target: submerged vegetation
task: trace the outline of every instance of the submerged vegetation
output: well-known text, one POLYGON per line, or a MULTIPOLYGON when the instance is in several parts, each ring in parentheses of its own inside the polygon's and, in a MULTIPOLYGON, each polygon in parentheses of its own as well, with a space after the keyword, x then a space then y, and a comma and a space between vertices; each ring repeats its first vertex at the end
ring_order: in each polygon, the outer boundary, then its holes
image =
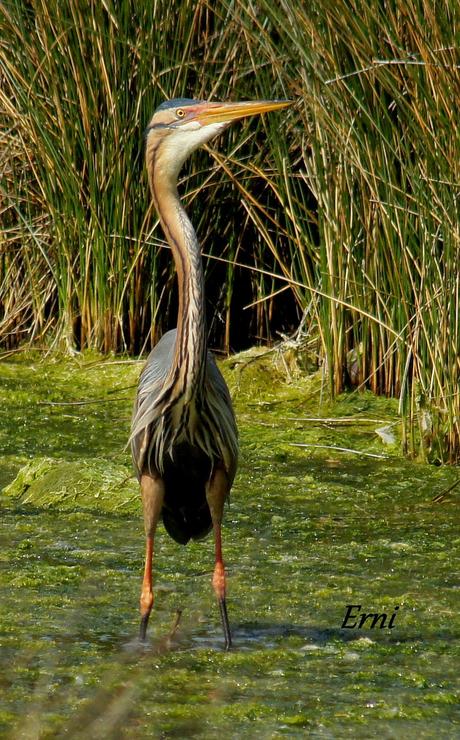
POLYGON ((0 154, 3 235, 0 256, 0 342, 8 350, 26 342, 64 341, 71 347, 136 352, 149 348, 176 315, 172 268, 150 207, 143 169, 141 132, 155 106, 164 99, 180 95, 219 99, 290 97, 297 103, 288 113, 264 119, 255 135, 239 125, 225 133, 221 146, 197 154, 184 170, 181 190, 203 246, 207 276, 211 344, 228 352, 300 327, 318 361, 327 367, 333 394, 351 385, 398 398, 405 425, 404 449, 437 462, 458 461, 460 453, 459 127, 456 102, 460 97, 459 6, 442 0, 434 5, 424 0, 312 2, 262 0, 256 4, 236 0, 167 2, 81 2, 77 0, 6 0, 0 10, 0 115, 3 129, 0 154), (240 322, 242 307, 248 306, 248 320, 240 322))

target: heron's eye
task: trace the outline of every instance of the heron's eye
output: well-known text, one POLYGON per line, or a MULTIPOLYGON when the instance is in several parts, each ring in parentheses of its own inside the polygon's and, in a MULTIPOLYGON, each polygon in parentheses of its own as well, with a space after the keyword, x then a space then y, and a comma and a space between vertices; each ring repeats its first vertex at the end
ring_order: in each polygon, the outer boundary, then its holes
POLYGON ((185 116, 186 115, 184 110, 180 108, 178 109, 177 109, 175 113, 176 113, 176 117, 180 119, 184 118, 185 116))

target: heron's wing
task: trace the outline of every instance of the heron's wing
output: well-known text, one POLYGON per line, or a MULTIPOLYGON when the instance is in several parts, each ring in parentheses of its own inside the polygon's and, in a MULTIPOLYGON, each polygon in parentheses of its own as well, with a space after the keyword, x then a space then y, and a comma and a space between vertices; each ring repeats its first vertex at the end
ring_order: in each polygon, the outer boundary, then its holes
MULTIPOLYGON (((161 461, 164 453, 170 443, 169 435, 174 439, 174 430, 161 408, 162 399, 174 360, 176 329, 165 334, 150 354, 140 378, 133 416, 130 442, 135 463, 139 476, 143 468, 146 457, 151 455, 149 450, 152 443, 152 424, 156 425, 154 431, 160 443, 156 453, 161 461), (162 427, 168 423, 166 430, 162 427)), ((198 423, 193 428, 190 439, 193 445, 203 450, 210 459, 222 459, 231 485, 236 469, 238 449, 237 430, 230 396, 226 383, 211 354, 207 354, 204 391, 199 397, 198 423)))
POLYGON ((146 364, 141 374, 138 390, 138 400, 152 393, 155 398, 155 393, 160 391, 165 381, 173 362, 175 340, 177 331, 175 329, 165 333, 148 356, 146 364))
POLYGON ((219 440, 224 462, 228 477, 230 488, 236 472, 238 453, 238 433, 230 395, 227 384, 215 362, 213 357, 209 352, 206 370, 205 400, 207 405, 207 414, 212 418, 212 427, 219 440))
POLYGON ((146 364, 141 374, 136 398, 133 411, 130 440, 133 457, 138 476, 141 472, 149 438, 148 430, 151 419, 151 412, 156 400, 161 393, 173 361, 176 330, 172 330, 163 335, 148 357, 146 364))
POLYGON ((206 381, 207 385, 211 385, 220 400, 221 404, 232 408, 232 404, 230 395, 227 384, 218 367, 212 354, 208 351, 206 371, 206 381))

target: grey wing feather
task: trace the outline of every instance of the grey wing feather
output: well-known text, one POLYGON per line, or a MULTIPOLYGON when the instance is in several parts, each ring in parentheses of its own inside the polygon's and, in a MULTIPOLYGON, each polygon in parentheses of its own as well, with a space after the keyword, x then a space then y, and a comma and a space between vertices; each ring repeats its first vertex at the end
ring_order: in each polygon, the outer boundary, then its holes
POLYGON ((130 441, 133 459, 138 477, 141 475, 148 444, 148 431, 151 420, 151 411, 154 404, 162 392, 171 366, 173 361, 176 330, 171 330, 162 337, 149 355, 145 366, 141 374, 133 410, 130 441))
POLYGON ((141 375, 139 386, 139 391, 144 391, 151 388, 154 389, 157 385, 161 388, 165 381, 172 364, 174 355, 174 349, 177 331, 175 329, 165 333, 148 356, 146 365, 141 375))

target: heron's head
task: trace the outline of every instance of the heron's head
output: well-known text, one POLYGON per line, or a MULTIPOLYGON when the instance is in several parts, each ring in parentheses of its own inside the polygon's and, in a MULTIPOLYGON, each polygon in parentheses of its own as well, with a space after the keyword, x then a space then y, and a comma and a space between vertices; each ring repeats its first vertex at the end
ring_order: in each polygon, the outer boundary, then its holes
POLYGON ((286 107, 291 103, 284 100, 270 101, 266 100, 229 103, 210 102, 188 99, 175 99, 162 103, 156 110, 146 129, 146 156, 148 169, 159 168, 166 174, 173 178, 177 176, 184 161, 195 149, 204 144, 227 128, 229 124, 238 119, 286 107))

